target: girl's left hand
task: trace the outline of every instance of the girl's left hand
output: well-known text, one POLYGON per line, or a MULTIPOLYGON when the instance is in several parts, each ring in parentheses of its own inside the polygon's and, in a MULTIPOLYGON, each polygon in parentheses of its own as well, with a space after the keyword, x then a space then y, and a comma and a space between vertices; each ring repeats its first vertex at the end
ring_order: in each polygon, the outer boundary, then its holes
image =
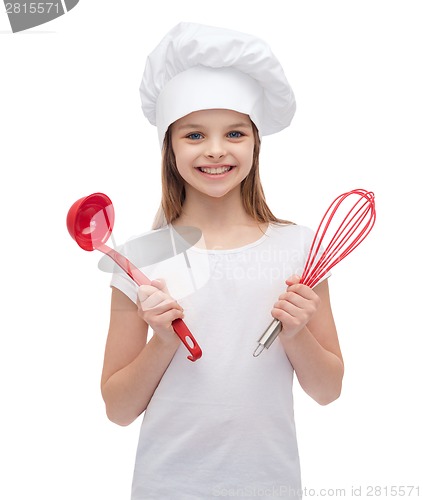
POLYGON ((275 303, 271 313, 273 317, 281 321, 283 327, 281 335, 286 336, 293 336, 304 328, 318 309, 320 299, 316 293, 309 287, 300 283, 300 276, 294 275, 286 280, 287 288, 285 292, 279 296, 279 300, 275 303))

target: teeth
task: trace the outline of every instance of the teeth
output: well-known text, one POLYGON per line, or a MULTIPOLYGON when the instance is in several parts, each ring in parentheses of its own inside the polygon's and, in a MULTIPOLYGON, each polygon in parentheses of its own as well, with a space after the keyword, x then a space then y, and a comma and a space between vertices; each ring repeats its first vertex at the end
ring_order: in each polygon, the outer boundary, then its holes
POLYGON ((212 168, 206 167, 200 167, 200 170, 205 173, 212 174, 219 174, 224 173, 230 170, 231 167, 230 166, 227 166, 223 167, 212 168))

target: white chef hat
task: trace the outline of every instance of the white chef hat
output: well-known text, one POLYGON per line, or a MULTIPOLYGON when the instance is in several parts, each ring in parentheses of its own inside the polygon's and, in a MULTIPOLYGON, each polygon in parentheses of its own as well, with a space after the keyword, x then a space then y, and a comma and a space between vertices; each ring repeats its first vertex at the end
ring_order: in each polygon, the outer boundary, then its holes
POLYGON ((230 109, 241 113, 248 114, 259 130, 260 135, 268 135, 278 132, 289 125, 295 112, 295 98, 281 66, 269 47, 264 41, 254 36, 227 29, 183 22, 175 26, 163 39, 148 57, 140 87, 140 91, 143 111, 150 123, 157 126, 161 146, 168 127, 176 120, 192 112, 207 109, 230 109))

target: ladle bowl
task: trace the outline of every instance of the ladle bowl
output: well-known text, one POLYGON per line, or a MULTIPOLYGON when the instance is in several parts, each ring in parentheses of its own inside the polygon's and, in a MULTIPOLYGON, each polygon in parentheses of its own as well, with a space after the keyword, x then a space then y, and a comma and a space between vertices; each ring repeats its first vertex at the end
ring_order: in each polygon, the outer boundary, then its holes
MULTIPOLYGON (((95 193, 88 196, 81 198, 74 203, 69 210, 67 216, 67 229, 71 236, 83 250, 89 251, 98 250, 109 256, 116 264, 124 270, 127 274, 138 286, 143 285, 151 285, 151 281, 133 264, 124 256, 112 248, 105 244, 112 232, 114 224, 114 209, 111 201, 109 197, 102 193, 95 193)), ((203 355, 200 347, 184 322, 180 319, 177 319, 172 322, 173 329, 190 353, 189 360, 194 361, 198 359, 203 355)))
POLYGON ((112 203, 109 197, 102 193, 95 193, 77 200, 69 210, 67 217, 67 227, 70 234, 82 249, 89 251, 93 251, 106 242, 110 236, 112 232, 114 224, 114 211, 112 203))

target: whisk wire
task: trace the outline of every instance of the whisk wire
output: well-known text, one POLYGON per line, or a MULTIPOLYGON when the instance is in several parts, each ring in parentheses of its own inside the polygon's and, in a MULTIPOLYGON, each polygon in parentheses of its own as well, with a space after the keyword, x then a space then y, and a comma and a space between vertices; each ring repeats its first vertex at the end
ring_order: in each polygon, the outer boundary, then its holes
MULTIPOLYGON (((367 236, 374 226, 376 218, 374 193, 361 189, 357 189, 338 196, 329 207, 322 219, 314 236, 306 261, 300 282, 312 288, 339 262, 355 249, 367 236), (346 198, 352 195, 359 195, 358 199, 349 210, 339 226, 334 232, 328 243, 324 245, 325 248, 321 251, 322 244, 337 211, 346 198)), ((273 321, 258 340, 259 344, 253 354, 256 358, 264 349, 268 349, 279 334, 283 326, 279 320, 274 319, 273 321)))
POLYGON ((357 230, 365 219, 369 209, 369 206, 362 205, 353 215, 351 219, 347 218, 361 200, 358 201, 350 211, 337 230, 321 255, 319 268, 325 266, 328 259, 335 258, 337 262, 355 248, 365 232, 366 233, 367 223, 352 241, 348 248, 341 252, 340 256, 336 258, 337 252, 340 252, 345 244, 357 230))
POLYGON ((325 214, 314 236, 301 279, 301 283, 314 287, 328 271, 355 249, 367 236, 373 227, 375 219, 374 193, 366 191, 361 189, 357 189, 340 195, 331 204, 325 214), (328 231, 332 221, 341 204, 348 197, 354 193, 360 197, 349 210, 325 247, 320 253, 323 241, 328 231), (347 247, 344 246, 348 243, 347 247))

